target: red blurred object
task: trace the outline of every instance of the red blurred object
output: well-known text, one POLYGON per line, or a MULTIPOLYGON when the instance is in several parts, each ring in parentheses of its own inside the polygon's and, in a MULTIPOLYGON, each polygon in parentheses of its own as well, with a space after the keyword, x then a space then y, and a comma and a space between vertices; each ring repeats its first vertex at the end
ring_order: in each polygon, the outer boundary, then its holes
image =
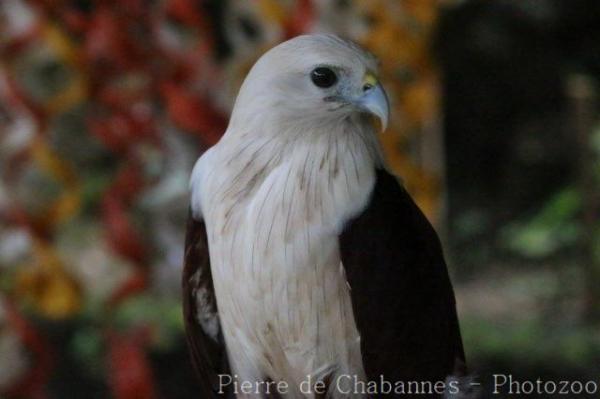
POLYGON ((167 111, 170 117, 177 125, 186 130, 196 134, 200 135, 205 143, 211 145, 215 144, 225 131, 227 124, 227 118, 218 111, 207 99, 190 92, 189 90, 181 86, 171 83, 167 83, 162 86, 162 93, 166 102, 167 111))
POLYGON ((186 25, 192 26, 204 32, 208 31, 207 27, 207 23, 201 11, 198 7, 199 2, 194 0, 169 0, 166 4, 166 14, 170 17, 186 25))
POLYGON ((145 264, 145 249, 141 235, 139 233, 130 222, 126 209, 142 186, 143 180, 140 172, 137 166, 130 164, 119 173, 112 186, 104 195, 102 202, 102 215, 104 223, 106 227, 107 239, 115 252, 137 265, 145 264))
POLYGON ((124 15, 118 13, 114 10, 101 5, 95 12, 87 30, 84 49, 88 59, 95 64, 114 65, 121 69, 128 69, 139 64, 141 53, 139 46, 136 46, 128 34, 131 27, 126 24, 124 20, 124 15))
POLYGON ((297 0, 295 10, 289 14, 291 15, 284 25, 284 35, 286 39, 289 39, 309 31, 311 25, 315 18, 315 9, 312 0, 297 0))
POLYGON ((134 146, 144 139, 154 139, 154 121, 150 113, 136 112, 131 111, 127 112, 116 112, 108 116, 100 118, 92 118, 88 120, 88 127, 92 133, 98 137, 108 148, 117 153, 127 153, 133 145, 134 146))
POLYGON ((29 350, 32 355, 31 364, 32 366, 24 376, 23 376, 4 393, 7 398, 19 398, 42 399, 47 398, 45 386, 49 378, 53 362, 51 349, 47 343, 19 313, 12 303, 4 298, 2 305, 6 311, 7 325, 16 331, 23 345, 29 350))
MULTIPOLYGON (((112 110, 124 110, 132 108, 136 104, 142 105, 147 103, 149 99, 151 99, 153 94, 149 84, 141 84, 136 87, 123 87, 124 85, 117 82, 103 82, 102 86, 97 88, 96 97, 98 102, 112 110)), ((143 76, 143 72, 139 73, 143 76)))
POLYGON ((136 269, 132 275, 113 292, 107 302, 107 305, 110 307, 116 306, 124 300, 129 297, 142 292, 148 287, 148 278, 144 270, 140 269, 136 269))
POLYGON ((143 187, 143 176, 139 164, 134 160, 129 160, 125 167, 121 169, 115 178, 113 183, 106 196, 117 197, 123 202, 128 204, 134 201, 136 195, 143 187))
POLYGON ((103 201, 103 216, 107 231, 107 239, 113 248, 117 253, 125 258, 130 260, 137 264, 143 263, 145 259, 145 251, 139 233, 133 227, 129 221, 125 208, 121 202, 117 199, 106 196, 103 201))
POLYGON ((126 333, 120 333, 113 331, 109 332, 108 337, 109 350, 107 359, 109 378, 109 384, 115 399, 153 399, 158 397, 151 369, 145 354, 145 347, 148 341, 148 333, 147 329, 142 329, 126 333))
POLYGON ((130 161, 118 174, 109 190, 105 192, 102 202, 102 215, 106 230, 106 238, 115 253, 132 262, 135 268, 134 274, 113 292, 108 302, 110 307, 117 305, 126 298, 145 289, 148 283, 146 261, 147 250, 142 235, 133 225, 127 212, 128 208, 134 201, 139 191, 143 188, 144 182, 139 165, 134 161, 130 161))
POLYGON ((89 20, 86 15, 82 12, 71 8, 65 8, 61 14, 61 18, 66 26, 73 32, 78 33, 85 32, 88 28, 89 24, 89 20))

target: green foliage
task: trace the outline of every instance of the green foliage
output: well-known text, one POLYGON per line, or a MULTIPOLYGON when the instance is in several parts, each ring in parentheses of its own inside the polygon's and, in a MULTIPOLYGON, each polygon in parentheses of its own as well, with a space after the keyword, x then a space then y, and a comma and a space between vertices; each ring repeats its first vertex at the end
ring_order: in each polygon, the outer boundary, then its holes
POLYGON ((515 253, 528 258, 544 258, 554 254, 561 250, 568 248, 574 245, 580 237, 581 229, 578 218, 581 208, 581 195, 575 188, 567 188, 553 195, 540 210, 527 221, 519 221, 509 224, 501 231, 500 238, 502 245, 515 253))
POLYGON ((534 368, 539 365, 550 362, 556 365, 560 365, 559 369, 570 368, 575 369, 588 368, 592 370, 597 369, 597 363, 600 358, 600 338, 595 328, 572 325, 551 326, 536 318, 516 323, 504 323, 493 320, 466 317, 461 320, 464 342, 468 352, 466 356, 476 363, 486 363, 491 359, 523 368, 534 368))
POLYGON ((103 366, 104 349, 105 351, 104 340, 101 331, 92 325, 90 325, 76 330, 72 339, 70 349, 76 359, 92 374, 96 376, 101 376, 104 371, 103 366))
POLYGON ((183 330, 183 321, 180 303, 176 300, 179 298, 166 298, 153 295, 149 293, 145 293, 128 299, 116 310, 113 321, 117 328, 125 330, 130 330, 136 326, 151 326, 153 334, 153 340, 157 347, 164 349, 174 344, 174 341, 180 337, 183 330))

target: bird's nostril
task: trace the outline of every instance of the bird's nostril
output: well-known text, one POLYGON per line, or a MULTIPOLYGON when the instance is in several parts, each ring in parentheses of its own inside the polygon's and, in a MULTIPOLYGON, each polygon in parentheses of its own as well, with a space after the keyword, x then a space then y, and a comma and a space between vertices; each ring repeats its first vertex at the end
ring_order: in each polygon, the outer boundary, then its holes
POLYGON ((373 85, 368 83, 363 86, 363 92, 366 92, 373 88, 373 85))

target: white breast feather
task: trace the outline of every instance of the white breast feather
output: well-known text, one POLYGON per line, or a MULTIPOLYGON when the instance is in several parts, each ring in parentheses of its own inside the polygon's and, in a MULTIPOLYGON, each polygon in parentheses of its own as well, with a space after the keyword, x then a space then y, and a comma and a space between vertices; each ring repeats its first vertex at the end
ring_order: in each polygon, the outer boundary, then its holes
POLYGON ((198 161, 192 176, 192 206, 194 215, 204 217, 208 233, 211 265, 221 322, 232 366, 241 379, 259 379, 267 377, 299 383, 310 375, 327 373, 364 375, 359 348, 360 339, 354 321, 347 282, 340 262, 338 236, 346 222, 365 207, 374 184, 374 172, 379 156, 372 132, 349 122, 328 131, 310 135, 306 133, 291 141, 271 140, 267 137, 239 145, 225 138, 198 161))

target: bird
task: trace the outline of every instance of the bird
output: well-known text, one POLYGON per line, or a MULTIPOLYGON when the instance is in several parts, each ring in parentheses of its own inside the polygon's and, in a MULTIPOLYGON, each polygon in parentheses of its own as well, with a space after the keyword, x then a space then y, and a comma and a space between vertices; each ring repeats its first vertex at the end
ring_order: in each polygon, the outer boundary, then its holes
MULTIPOLYGON (((239 90, 227 128, 219 142, 199 156, 190 177, 190 197, 182 275, 183 312, 187 341, 203 398, 222 397, 376 397, 386 393, 406 397, 409 381, 430 387, 452 373, 457 361, 464 366, 465 359, 454 295, 441 244, 435 230, 397 178, 387 168, 376 134, 387 127, 390 110, 388 97, 378 76, 379 60, 356 43, 332 34, 305 34, 276 45, 261 56, 248 73, 239 90), (279 391, 269 391, 273 383, 284 384, 279 391), (257 389, 242 391, 242 382, 257 389)), ((442 397, 440 392, 420 392, 418 397, 442 397)))

